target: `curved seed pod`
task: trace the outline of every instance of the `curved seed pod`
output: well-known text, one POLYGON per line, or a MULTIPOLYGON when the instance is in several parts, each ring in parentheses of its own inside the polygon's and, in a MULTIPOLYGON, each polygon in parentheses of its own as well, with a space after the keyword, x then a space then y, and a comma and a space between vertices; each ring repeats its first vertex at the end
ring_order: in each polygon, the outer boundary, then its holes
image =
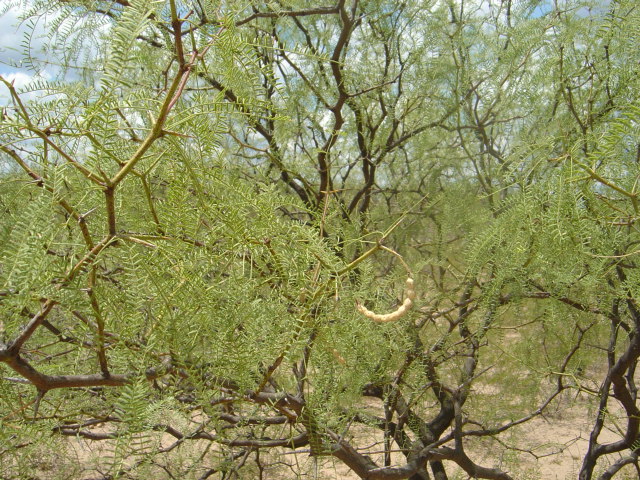
POLYGON ((397 320, 403 316, 412 308, 414 300, 416 296, 414 288, 414 280, 411 278, 407 278, 406 283, 406 297, 401 305, 393 312, 386 314, 377 314, 369 310, 363 305, 357 302, 356 306, 357 310, 367 317, 378 323, 384 323, 397 320))
POLYGON ((409 277, 406 281, 406 295, 407 299, 414 300, 416 295, 414 288, 414 281, 413 279, 409 277))

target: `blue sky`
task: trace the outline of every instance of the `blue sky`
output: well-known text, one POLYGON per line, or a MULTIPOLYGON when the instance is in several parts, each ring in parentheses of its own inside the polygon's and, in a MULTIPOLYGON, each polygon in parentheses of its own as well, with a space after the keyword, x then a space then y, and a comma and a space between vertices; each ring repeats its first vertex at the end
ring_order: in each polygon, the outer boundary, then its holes
MULTIPOLYGON (((39 72, 20 64, 24 56, 24 45, 28 38, 25 34, 30 31, 26 24, 20 22, 18 10, 14 8, 7 11, 4 15, 0 16, 0 74, 6 79, 13 82, 18 89, 26 85, 38 75, 46 79, 54 77, 57 72, 50 66, 39 72)), ((39 23, 36 28, 36 35, 31 37, 30 52, 36 56, 41 52, 46 39, 42 38, 43 25, 39 23)), ((7 89, 2 85, 0 89, 0 104, 5 104, 8 99, 7 89)))

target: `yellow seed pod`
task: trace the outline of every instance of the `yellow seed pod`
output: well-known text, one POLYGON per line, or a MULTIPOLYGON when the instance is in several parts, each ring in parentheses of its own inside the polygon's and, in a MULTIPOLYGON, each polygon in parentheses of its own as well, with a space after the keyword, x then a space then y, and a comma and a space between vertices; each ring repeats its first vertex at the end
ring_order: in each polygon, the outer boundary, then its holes
POLYGON ((414 281, 410 276, 406 281, 406 295, 407 299, 414 300, 416 295, 414 288, 414 281))
POLYGON ((369 310, 357 301, 356 307, 358 311, 375 322, 380 323, 384 323, 397 320, 402 317, 412 308, 414 299, 415 299, 414 281, 410 276, 406 281, 406 291, 405 293, 406 297, 401 305, 393 312, 386 314, 377 314, 369 310))

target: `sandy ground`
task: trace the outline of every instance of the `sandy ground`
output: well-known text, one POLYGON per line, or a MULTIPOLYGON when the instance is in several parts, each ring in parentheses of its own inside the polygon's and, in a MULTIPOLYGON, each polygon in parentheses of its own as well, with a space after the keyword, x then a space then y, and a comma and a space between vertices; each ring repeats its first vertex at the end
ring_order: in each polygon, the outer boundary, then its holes
MULTIPOLYGON (((500 437, 507 445, 516 446, 521 450, 508 449, 491 439, 479 439, 465 443, 468 455, 477 463, 489 467, 496 467, 508 472, 517 480, 559 480, 576 479, 588 444, 589 434, 596 416, 594 404, 596 399, 583 393, 579 395, 569 389, 553 403, 543 415, 515 428, 508 434, 500 437)), ((136 444, 140 452, 169 447, 176 439, 168 435, 154 432, 133 440, 133 444, 118 445, 114 442, 93 442, 69 436, 62 441, 65 448, 58 451, 45 451, 32 461, 40 474, 32 479, 50 480, 67 479, 91 480, 100 478, 111 469, 118 448, 127 450, 136 444)), ((261 454, 261 468, 256 467, 255 452, 249 456, 245 465, 234 478, 252 480, 306 479, 323 480, 355 480, 359 478, 344 465, 330 457, 312 458, 306 448, 295 452, 288 452, 278 457, 261 454)), ((132 470, 131 474, 119 478, 168 480, 174 478, 189 480, 202 478, 207 469, 218 468, 223 459, 215 445, 205 441, 188 441, 181 447, 166 454, 155 457, 156 463, 132 470), (184 474, 190 465, 197 465, 189 473, 184 474)), ((356 444, 379 464, 383 464, 382 454, 383 446, 381 433, 372 428, 357 426, 349 432, 357 438, 356 444)), ((371 399, 365 399, 361 409, 380 415, 381 402, 371 399)), ((627 466, 616 476, 616 480, 637 480, 638 476, 632 466, 627 466)), ((479 395, 486 397, 486 403, 501 392, 492 391, 495 387, 477 385, 479 395)), ((445 462, 451 480, 469 479, 465 473, 445 462)), ((604 430, 599 438, 602 443, 620 439, 619 432, 604 430)), ((626 418, 616 419, 614 411, 609 414, 607 425, 625 425, 626 418)), ((391 463, 401 465, 405 463, 403 454, 394 453, 391 463)), ((129 457, 124 465, 132 466, 137 457, 129 457)), ((219 479, 222 474, 216 473, 206 478, 219 479)), ((0 480, 4 480, 2 467, 0 469, 0 480)), ((609 408, 616 409, 614 400, 609 408)), ((598 467, 603 470, 607 465, 603 464, 598 467)), ((612 463, 618 456, 609 459, 612 463)))
MULTIPOLYGON (((589 399, 572 398, 559 401, 560 408, 553 408, 543 417, 539 417, 521 427, 514 433, 519 447, 530 452, 507 450, 496 445, 494 441, 486 439, 473 443, 468 450, 470 457, 479 464, 501 468, 509 472, 516 480, 555 480, 576 479, 587 444, 588 435, 594 418, 589 399)), ((354 480, 359 478, 345 466, 331 458, 311 458, 306 450, 302 449, 297 452, 290 452, 276 459, 262 456, 263 470, 256 469, 253 454, 237 478, 272 480, 298 478, 324 480, 354 480)), ((35 477, 45 480, 60 478, 90 480, 99 478, 99 471, 106 472, 115 447, 102 443, 89 442, 75 437, 67 440, 68 452, 57 460, 49 455, 41 459, 41 476, 35 477)), ((206 468, 219 464, 220 459, 209 442, 190 442, 180 453, 173 452, 161 460, 174 467, 170 470, 176 471, 179 464, 187 465, 200 459, 199 467, 195 469, 185 478, 194 479, 201 477, 206 468)), ((382 465, 382 449, 381 436, 373 429, 359 427, 354 433, 360 437, 359 445, 368 445, 367 453, 382 465)), ((151 466, 121 478, 156 479, 160 480, 176 478, 157 466, 151 466)), ((165 448, 174 441, 169 435, 157 436, 152 440, 148 439, 140 442, 141 447, 152 447, 156 442, 165 448)), ((638 479, 635 471, 628 467, 614 478, 621 480, 638 479)), ((451 480, 460 480, 469 478, 463 471, 453 468, 449 471, 451 480)), ((601 440, 612 441, 620 437, 615 432, 603 432, 601 440)), ((403 464, 403 456, 397 452, 392 458, 392 463, 403 464)), ((215 473, 208 478, 219 479, 221 474, 215 473)), ((376 405, 372 401, 366 409, 375 409, 376 405)))

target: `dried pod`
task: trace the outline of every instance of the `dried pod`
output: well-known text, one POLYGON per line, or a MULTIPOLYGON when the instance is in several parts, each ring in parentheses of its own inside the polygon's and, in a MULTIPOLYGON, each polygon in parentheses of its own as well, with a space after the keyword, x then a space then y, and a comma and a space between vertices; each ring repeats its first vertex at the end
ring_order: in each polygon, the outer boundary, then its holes
POLYGON ((369 310, 363 305, 357 302, 356 306, 357 310, 370 319, 378 323, 384 323, 397 320, 403 316, 412 308, 414 298, 415 300, 414 280, 409 277, 406 281, 406 291, 405 293, 406 297, 401 305, 393 312, 386 314, 377 314, 369 310))
POLYGON ((406 295, 407 299, 414 300, 416 295, 414 288, 414 281, 413 279, 409 277, 406 281, 406 295))

